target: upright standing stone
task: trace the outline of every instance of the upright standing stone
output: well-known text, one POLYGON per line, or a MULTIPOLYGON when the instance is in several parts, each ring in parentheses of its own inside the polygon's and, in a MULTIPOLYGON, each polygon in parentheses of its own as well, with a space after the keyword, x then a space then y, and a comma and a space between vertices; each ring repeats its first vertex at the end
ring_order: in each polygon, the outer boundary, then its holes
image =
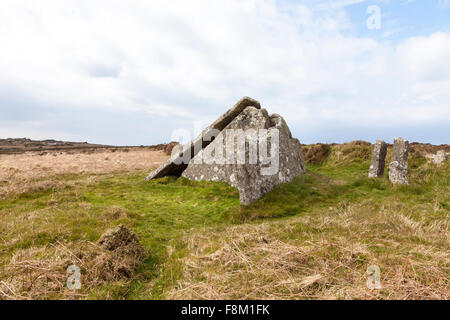
POLYGON ((447 158, 447 154, 445 150, 440 150, 435 154, 437 155, 433 155, 433 163, 438 164, 438 165, 443 163, 445 162, 447 158))
POLYGON ((374 178, 378 177, 383 176, 384 172, 385 164, 385 160, 387 149, 387 145, 384 141, 380 140, 377 140, 375 144, 372 156, 372 160, 368 175, 370 178, 374 178))
POLYGON ((397 184, 408 184, 407 176, 408 168, 408 156, 409 142, 402 138, 395 138, 394 141, 394 161, 390 163, 389 170, 389 178, 392 183, 397 184))

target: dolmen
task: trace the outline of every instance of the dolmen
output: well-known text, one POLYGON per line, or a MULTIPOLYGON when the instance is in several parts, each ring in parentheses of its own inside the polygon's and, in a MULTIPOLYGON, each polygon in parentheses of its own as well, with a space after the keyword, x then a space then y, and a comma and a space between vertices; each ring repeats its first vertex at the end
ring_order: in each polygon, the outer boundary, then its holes
POLYGON ((291 181, 296 177, 305 173, 306 169, 299 140, 293 138, 288 126, 283 118, 277 114, 269 115, 266 109, 262 109, 259 102, 248 97, 243 97, 230 109, 205 129, 196 139, 174 152, 168 160, 145 179, 149 180, 169 176, 181 176, 188 179, 198 181, 222 181, 238 189, 240 204, 249 205, 279 185, 291 181))

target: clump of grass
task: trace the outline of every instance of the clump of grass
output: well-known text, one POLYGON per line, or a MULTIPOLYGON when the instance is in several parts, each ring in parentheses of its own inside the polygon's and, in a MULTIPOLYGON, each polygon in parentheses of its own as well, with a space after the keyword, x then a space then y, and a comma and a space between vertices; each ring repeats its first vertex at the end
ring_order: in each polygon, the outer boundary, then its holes
POLYGON ((350 165, 356 163, 362 163, 370 160, 372 152, 372 145, 365 143, 361 143, 351 143, 340 145, 336 145, 332 147, 332 151, 327 161, 329 165, 341 167, 350 165))
POLYGON ((113 220, 117 220, 121 218, 127 219, 129 217, 128 214, 127 209, 124 208, 116 205, 113 205, 111 206, 105 210, 105 213, 107 217, 107 219, 113 220))
POLYGON ((317 144, 315 145, 310 145, 302 146, 302 151, 304 159, 307 164, 317 165, 321 163, 326 160, 330 153, 331 149, 330 145, 324 144, 317 144))
POLYGON ((130 243, 110 250, 89 241, 77 241, 66 244, 58 241, 42 246, 35 246, 25 249, 18 250, 12 257, 0 274, 0 299, 54 299, 58 298, 69 299, 86 297, 91 289, 98 287, 105 283, 109 283, 133 277, 146 254, 138 243, 130 243), (70 266, 76 266, 80 271, 81 288, 76 290, 70 289, 67 285, 68 276, 72 274, 67 272, 70 266))

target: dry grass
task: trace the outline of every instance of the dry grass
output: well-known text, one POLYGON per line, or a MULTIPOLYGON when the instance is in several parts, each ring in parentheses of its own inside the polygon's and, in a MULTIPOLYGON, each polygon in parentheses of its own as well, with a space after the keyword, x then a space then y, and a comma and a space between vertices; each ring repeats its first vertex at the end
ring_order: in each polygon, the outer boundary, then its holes
MULTIPOLYGON (((143 181, 144 173, 168 159, 164 150, 131 149, 83 154, 52 153, 44 154, 0 155, 0 197, 6 199, 0 211, 0 299, 121 298, 238 299, 450 299, 449 206, 449 163, 437 167, 421 156, 410 156, 410 186, 393 187, 386 179, 370 180, 366 179, 372 147, 359 141, 332 147, 328 155, 319 151, 320 165, 311 166, 308 174, 292 183, 282 186, 248 208, 239 207, 235 190, 212 184, 202 184, 167 178, 151 182, 143 181), (135 268, 142 262, 134 249, 112 252, 95 244, 104 230, 120 223, 130 226, 141 236, 143 247, 153 250, 137 273, 135 268), (76 291, 66 289, 66 268, 73 263, 82 269, 82 290, 76 291), (367 267, 377 265, 381 270, 382 290, 371 290, 366 287, 367 267), (39 193, 50 188, 55 188, 55 192, 39 193)), ((387 164, 393 155, 390 147, 387 159, 387 164)))
POLYGON ((371 156, 373 147, 368 143, 361 141, 352 142, 340 145, 334 146, 335 152, 332 152, 328 158, 327 157, 328 164, 332 165, 336 167, 342 167, 350 165, 348 164, 358 163, 369 160, 371 156))
POLYGON ((92 153, 73 153, 52 152, 41 154, 34 152, 29 152, 22 154, 4 155, 0 155, 0 199, 14 195, 19 195, 24 193, 61 187, 67 185, 77 183, 80 181, 68 181, 68 179, 58 178, 69 175, 84 175, 88 184, 96 181, 96 176, 118 172, 138 170, 149 170, 156 167, 169 157, 162 151, 154 151, 146 149, 135 149, 127 150, 119 149, 116 151, 108 150, 92 153))
POLYGON ((304 159, 307 164, 311 164, 316 165, 321 163, 326 160, 330 153, 331 149, 330 145, 324 144, 319 144, 315 145, 312 145, 302 146, 302 151, 304 159))
POLYGON ((177 287, 170 292, 169 297, 178 299, 449 299, 450 254, 448 236, 449 218, 429 224, 411 217, 408 208, 399 203, 389 204, 378 211, 373 208, 369 200, 361 204, 349 205, 344 203, 340 206, 319 214, 292 218, 275 222, 234 226, 219 232, 215 230, 205 230, 190 236, 187 240, 190 252, 184 262, 184 274, 177 287), (370 265, 380 266, 382 290, 369 290, 366 285, 367 276, 366 271, 370 265))
POLYGON ((132 243, 110 250, 90 241, 78 241, 67 244, 58 242, 44 246, 22 249, 15 253, 0 274, 0 299, 50 299, 59 298, 70 299, 86 297, 90 289, 95 288, 103 284, 130 278, 134 276, 137 268, 141 263, 146 254, 139 243, 132 243), (69 290, 66 284, 68 277, 67 268, 72 265, 80 267, 82 278, 82 290, 69 290))

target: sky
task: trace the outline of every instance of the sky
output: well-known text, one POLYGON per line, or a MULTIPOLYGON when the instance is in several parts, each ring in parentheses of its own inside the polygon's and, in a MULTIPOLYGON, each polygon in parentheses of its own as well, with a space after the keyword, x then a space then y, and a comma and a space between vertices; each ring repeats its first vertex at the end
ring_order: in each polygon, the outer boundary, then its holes
POLYGON ((391 143, 395 137, 436 144, 450 144, 450 0, 226 0, 152 1, 80 0, 1 0, 0 5, 0 138, 53 139, 117 145, 148 145, 191 138, 244 96, 252 97, 271 113, 278 113, 285 118, 294 136, 304 143, 384 140, 391 143))

